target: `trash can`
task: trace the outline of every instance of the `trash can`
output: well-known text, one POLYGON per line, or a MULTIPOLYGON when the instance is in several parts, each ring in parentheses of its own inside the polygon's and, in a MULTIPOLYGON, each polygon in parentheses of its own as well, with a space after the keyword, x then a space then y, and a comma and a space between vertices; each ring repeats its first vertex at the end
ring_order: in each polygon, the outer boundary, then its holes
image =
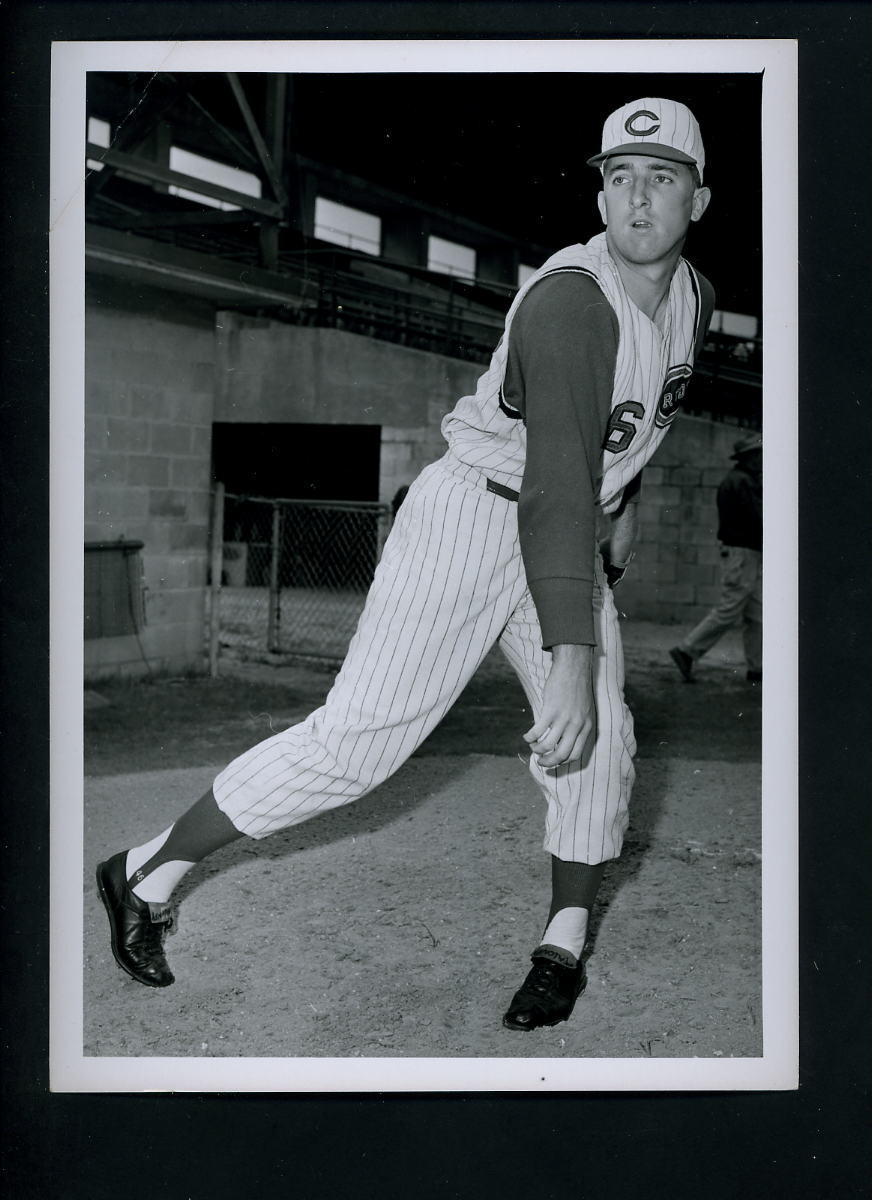
POLYGON ((141 553, 144 543, 140 541, 120 539, 110 542, 86 542, 84 566, 84 639, 131 635, 139 632, 145 624, 144 587, 141 553))

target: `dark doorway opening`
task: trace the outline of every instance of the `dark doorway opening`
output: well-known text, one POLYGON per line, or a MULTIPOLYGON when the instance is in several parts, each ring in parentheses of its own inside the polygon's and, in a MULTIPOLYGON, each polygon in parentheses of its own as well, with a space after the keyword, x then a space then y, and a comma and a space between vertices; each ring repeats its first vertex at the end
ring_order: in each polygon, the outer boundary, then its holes
POLYGON ((235 423, 215 423, 213 427, 213 479, 224 483, 227 492, 238 495, 315 500, 378 500, 381 427, 377 425, 334 425, 235 423))
POLYGON ((380 543, 377 514, 359 509, 359 502, 373 503, 378 501, 381 426, 216 423, 213 427, 213 480, 224 484, 225 582, 248 587, 269 586, 275 556, 279 587, 366 589, 373 573, 380 543), (299 503, 274 504, 280 500, 299 503))

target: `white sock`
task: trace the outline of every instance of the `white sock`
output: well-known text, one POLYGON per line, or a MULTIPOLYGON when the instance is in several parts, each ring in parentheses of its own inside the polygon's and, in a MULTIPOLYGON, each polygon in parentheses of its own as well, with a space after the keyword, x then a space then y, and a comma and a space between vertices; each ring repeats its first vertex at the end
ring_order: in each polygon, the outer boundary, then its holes
POLYGON ((165 843, 173 827, 172 825, 151 841, 128 851, 126 863, 126 875, 132 890, 139 899, 156 903, 166 903, 177 885, 194 863, 186 860, 171 860, 162 864, 141 879, 136 878, 138 869, 156 854, 165 843))
POLYGON ((171 860, 157 867, 140 881, 135 883, 131 880, 133 892, 139 899, 156 903, 167 903, 173 891, 182 878, 195 864, 184 860, 171 860))
POLYGON ((126 863, 126 876, 129 881, 135 870, 149 860, 166 842, 173 828, 173 823, 149 842, 133 848, 128 851, 126 863))
POLYGON ((549 923, 541 940, 541 944, 552 945, 566 950, 576 958, 580 959, 586 940, 588 921, 588 910, 580 907, 567 907, 558 911, 549 923))

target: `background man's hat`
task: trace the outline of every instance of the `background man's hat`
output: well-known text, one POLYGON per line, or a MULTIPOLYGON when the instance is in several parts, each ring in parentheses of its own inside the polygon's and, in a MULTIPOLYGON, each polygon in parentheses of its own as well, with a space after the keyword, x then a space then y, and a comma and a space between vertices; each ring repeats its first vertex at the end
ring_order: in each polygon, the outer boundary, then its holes
POLYGON ((733 452, 731 456, 734 460, 740 458, 746 454, 762 449, 763 441, 761 434, 754 434, 745 436, 734 443, 733 452))
POLYGON ((605 159, 614 155, 631 153, 651 155, 696 166, 702 182, 705 157, 702 139, 697 121, 689 109, 681 103, 666 99, 648 97, 629 102, 611 114, 604 123, 601 152, 587 160, 589 166, 601 166, 605 159))

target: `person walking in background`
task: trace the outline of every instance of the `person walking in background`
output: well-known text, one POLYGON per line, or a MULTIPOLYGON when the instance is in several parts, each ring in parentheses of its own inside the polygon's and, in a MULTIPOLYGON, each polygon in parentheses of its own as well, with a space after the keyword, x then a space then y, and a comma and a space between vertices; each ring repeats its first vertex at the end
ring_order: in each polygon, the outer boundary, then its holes
POLYGON ((718 538, 722 545, 722 593, 717 604, 669 653, 685 680, 693 683, 693 664, 712 647, 726 631, 742 621, 747 681, 754 683, 762 682, 762 436, 752 435, 736 441, 732 456, 735 464, 722 481, 716 494, 719 519, 718 538))

